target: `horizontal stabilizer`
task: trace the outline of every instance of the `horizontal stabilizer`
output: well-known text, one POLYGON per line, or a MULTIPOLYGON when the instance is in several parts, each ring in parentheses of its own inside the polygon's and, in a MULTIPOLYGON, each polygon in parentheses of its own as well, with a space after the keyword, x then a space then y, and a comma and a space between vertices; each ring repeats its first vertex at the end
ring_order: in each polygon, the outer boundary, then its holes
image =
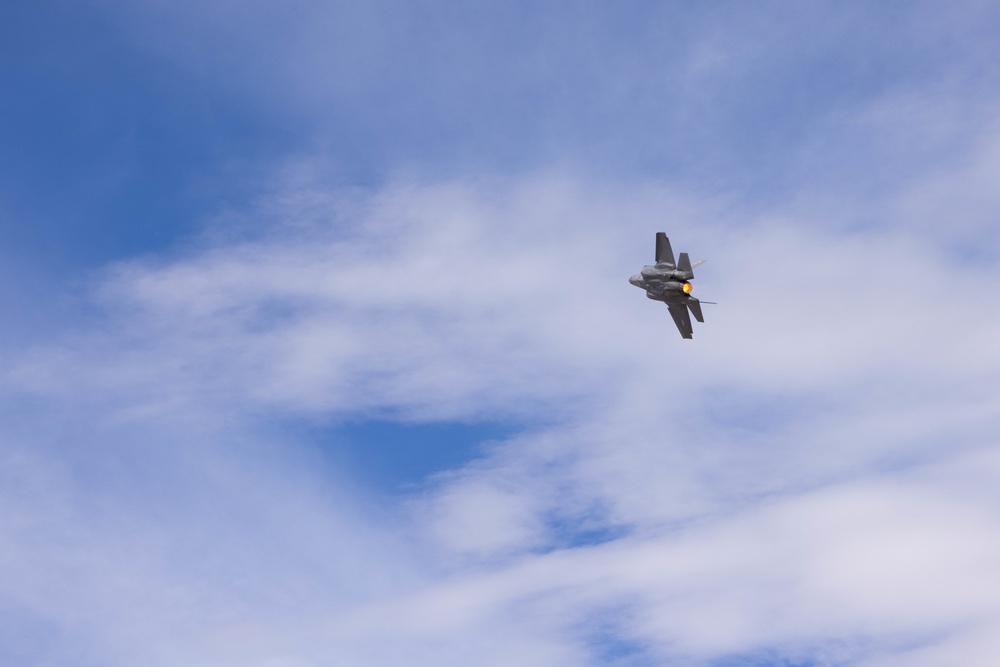
POLYGON ((656 253, 655 258, 656 264, 667 264, 672 267, 676 266, 674 256, 668 237, 662 232, 656 233, 656 253))
POLYGON ((700 301, 697 298, 691 297, 688 298, 687 305, 693 315, 698 322, 704 322, 700 301))

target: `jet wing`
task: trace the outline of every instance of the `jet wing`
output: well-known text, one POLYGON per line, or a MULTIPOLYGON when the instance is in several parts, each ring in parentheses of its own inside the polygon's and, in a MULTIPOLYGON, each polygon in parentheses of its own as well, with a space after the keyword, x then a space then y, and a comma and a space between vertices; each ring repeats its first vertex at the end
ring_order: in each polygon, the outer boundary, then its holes
POLYGON ((677 327, 683 338, 687 339, 691 339, 693 330, 691 321, 687 306, 682 303, 667 303, 669 311, 677 327))

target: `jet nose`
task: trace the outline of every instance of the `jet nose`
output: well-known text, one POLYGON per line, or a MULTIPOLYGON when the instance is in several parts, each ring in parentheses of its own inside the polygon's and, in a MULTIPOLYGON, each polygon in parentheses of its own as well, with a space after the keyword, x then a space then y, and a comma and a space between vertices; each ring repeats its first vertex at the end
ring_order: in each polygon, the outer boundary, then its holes
POLYGON ((629 281, 632 285, 642 287, 644 286, 644 280, 641 274, 635 274, 629 278, 629 281))

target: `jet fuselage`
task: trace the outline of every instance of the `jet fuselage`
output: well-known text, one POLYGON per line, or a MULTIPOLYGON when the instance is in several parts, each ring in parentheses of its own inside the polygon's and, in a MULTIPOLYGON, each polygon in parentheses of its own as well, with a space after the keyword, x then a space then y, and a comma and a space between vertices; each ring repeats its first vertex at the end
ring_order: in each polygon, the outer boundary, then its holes
POLYGON ((700 262, 692 264, 687 253, 681 253, 676 261, 669 240, 664 232, 657 232, 656 237, 655 265, 645 265, 639 273, 628 278, 630 283, 645 290, 647 298, 665 303, 682 337, 689 340, 693 335, 690 314, 699 322, 704 322, 700 301, 691 295, 692 287, 690 282, 694 277, 693 270, 700 262))
POLYGON ((681 297, 690 293, 692 288, 691 283, 687 282, 690 273, 670 267, 646 266, 642 268, 641 273, 631 276, 628 282, 647 291, 647 297, 657 300, 667 301, 674 297, 681 297))

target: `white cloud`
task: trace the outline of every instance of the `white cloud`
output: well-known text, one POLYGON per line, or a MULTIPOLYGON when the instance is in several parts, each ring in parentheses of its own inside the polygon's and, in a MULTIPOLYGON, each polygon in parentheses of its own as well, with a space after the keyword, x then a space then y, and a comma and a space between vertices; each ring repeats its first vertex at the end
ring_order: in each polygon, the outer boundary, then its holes
MULTIPOLYGON (((0 439, 0 613, 19 618, 31 637, 0 633, 0 655, 109 665, 547 665, 628 663, 627 649, 660 664, 708 664, 727 655, 773 656, 818 664, 993 664, 998 653, 997 443, 1000 358, 994 173, 998 155, 992 96, 950 75, 996 48, 963 41, 961 53, 929 78, 901 77, 885 92, 848 95, 826 113, 767 119, 766 129, 799 120, 801 164, 785 153, 781 161, 805 183, 794 195, 699 191, 654 181, 616 183, 561 169, 509 178, 399 179, 368 191, 332 188, 338 168, 304 159, 276 174, 274 187, 251 207, 221 215, 204 237, 168 256, 122 262, 97 279, 99 319, 6 355, 0 383, 5 402, 0 439), (356 483, 281 426, 375 416, 411 421, 509 419, 523 431, 459 470, 444 471, 397 506, 356 483), (680 250, 711 260, 697 272, 696 294, 714 302, 691 342, 679 339, 665 310, 625 282, 652 254, 653 232, 663 229, 680 250)), ((773 40, 754 39, 739 18, 680 30, 676 45, 650 26, 661 71, 646 65, 647 48, 575 51, 579 30, 605 35, 592 17, 565 33, 554 57, 542 32, 515 63, 488 63, 509 78, 500 85, 444 48, 400 64, 395 37, 413 22, 366 24, 382 14, 347 8, 290 16, 257 2, 233 23, 233 5, 169 5, 177 33, 156 22, 154 52, 295 109, 304 116, 326 118, 343 103, 370 122, 466 117, 484 96, 544 88, 583 61, 587 66, 544 111, 504 106, 494 119, 448 137, 462 145, 525 120, 525 144, 547 135, 597 137, 592 154, 666 155, 682 146, 767 159, 759 143, 734 148, 736 134, 754 137, 755 122, 680 123, 695 139, 670 141, 669 118, 787 108, 789 85, 836 53, 857 17, 825 32, 821 11, 806 26, 824 37, 806 50, 804 70, 784 49, 801 22, 764 26, 773 40), (381 108, 371 105, 403 78, 409 87, 381 108), (575 116, 580 99, 593 101, 596 116, 575 116), (643 154, 634 133, 657 147, 643 154), (433 80, 407 74, 433 68, 433 80), (576 126, 560 125, 569 108, 576 126)), ((952 33, 958 20, 872 61, 890 66, 952 33)), ((454 31, 453 49, 481 51, 480 33, 454 31)))
POLYGON ((938 236, 902 222, 850 233, 791 213, 748 214, 723 201, 707 205, 660 186, 611 186, 558 176, 431 185, 405 182, 365 195, 338 196, 302 180, 301 164, 288 187, 247 214, 261 220, 257 237, 206 241, 173 258, 130 262, 109 270, 98 291, 108 317, 99 329, 37 346, 6 373, 5 392, 28 407, 3 429, 18 481, 4 490, 5 596, 62 628, 65 637, 86 636, 105 664, 470 664, 585 664, 596 637, 641 647, 663 660, 702 662, 727 654, 776 653, 860 664, 907 654, 926 661, 968 655, 996 625, 996 527, 997 317, 985 304, 999 282, 994 265, 950 263, 950 279, 970 286, 937 300, 928 269, 943 262, 938 236), (529 427, 467 468, 440 475, 398 511, 366 508, 365 494, 271 425, 276 419, 385 414, 418 420, 512 416, 529 427), (653 231, 663 228, 681 249, 712 260, 699 271, 698 293, 719 301, 690 342, 679 339, 665 311, 625 281, 651 254, 653 231), (34 430, 46 412, 61 415, 47 433, 34 430))

